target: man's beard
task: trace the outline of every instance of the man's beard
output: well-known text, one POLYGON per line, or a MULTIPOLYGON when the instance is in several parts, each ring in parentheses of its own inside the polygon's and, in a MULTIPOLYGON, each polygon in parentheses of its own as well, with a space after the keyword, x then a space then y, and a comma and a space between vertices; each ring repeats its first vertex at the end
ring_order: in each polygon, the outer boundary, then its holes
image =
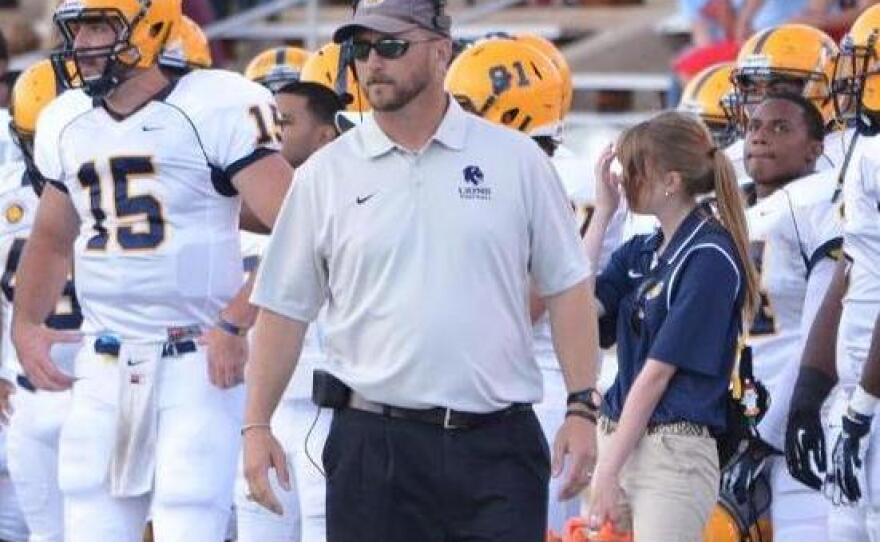
POLYGON ((367 82, 367 97, 373 110, 381 112, 392 112, 400 110, 406 106, 428 86, 428 82, 427 77, 412 81, 410 85, 404 86, 390 79, 383 77, 375 77, 367 82), (383 83, 381 98, 377 98, 374 94, 373 84, 383 83))

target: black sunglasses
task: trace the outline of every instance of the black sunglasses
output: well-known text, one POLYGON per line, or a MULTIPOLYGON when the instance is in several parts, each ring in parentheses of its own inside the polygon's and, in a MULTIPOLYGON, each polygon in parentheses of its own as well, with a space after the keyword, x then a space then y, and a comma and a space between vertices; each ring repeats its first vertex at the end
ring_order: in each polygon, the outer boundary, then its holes
POLYGON ((409 40, 387 37, 381 38, 374 42, 356 40, 352 41, 351 48, 352 57, 359 61, 366 61, 369 57, 370 51, 374 49, 380 57, 386 59, 398 59, 405 55, 412 43, 424 43, 437 40, 439 38, 434 38, 422 40, 409 40))

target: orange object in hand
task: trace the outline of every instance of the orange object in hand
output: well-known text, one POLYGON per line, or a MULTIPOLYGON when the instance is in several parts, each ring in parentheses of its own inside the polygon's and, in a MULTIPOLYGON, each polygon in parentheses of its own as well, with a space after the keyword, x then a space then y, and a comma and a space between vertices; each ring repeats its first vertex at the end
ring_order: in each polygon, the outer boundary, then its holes
POLYGON ((563 542, 633 542, 633 536, 631 532, 621 532, 616 530, 611 522, 606 522, 598 531, 590 528, 584 518, 571 518, 566 524, 563 538, 563 542))

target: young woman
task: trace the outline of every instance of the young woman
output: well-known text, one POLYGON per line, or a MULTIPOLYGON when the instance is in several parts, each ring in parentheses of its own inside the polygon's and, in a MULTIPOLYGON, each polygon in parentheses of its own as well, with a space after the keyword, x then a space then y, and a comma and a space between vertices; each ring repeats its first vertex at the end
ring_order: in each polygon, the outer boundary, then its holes
POLYGON ((681 113, 665 112, 628 130, 601 157, 597 172, 601 193, 585 242, 589 257, 598 257, 602 235, 619 201, 617 185, 623 188, 630 210, 655 216, 661 227, 655 234, 636 236, 617 250, 595 283, 603 347, 617 342, 618 375, 604 398, 600 422, 599 459, 592 481, 589 520, 595 526, 630 515, 638 542, 698 541, 717 497, 719 478, 718 454, 712 432, 724 428, 727 391, 743 320, 757 303, 757 275, 748 258, 748 237, 744 213, 732 166, 700 121, 681 113), (715 206, 697 203, 699 196, 715 192, 715 206), (611 174, 611 164, 616 156, 622 167, 622 175, 611 174))

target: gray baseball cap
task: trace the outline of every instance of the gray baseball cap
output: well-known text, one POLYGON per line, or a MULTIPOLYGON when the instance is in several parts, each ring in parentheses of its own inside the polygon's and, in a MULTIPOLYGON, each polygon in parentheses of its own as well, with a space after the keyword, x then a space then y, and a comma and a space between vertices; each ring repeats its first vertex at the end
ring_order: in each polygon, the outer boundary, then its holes
POLYGON ((395 34, 418 28, 423 28, 449 37, 450 25, 450 18, 438 7, 445 3, 441 0, 360 0, 357 5, 353 19, 348 23, 338 28, 333 35, 333 42, 340 43, 351 37, 356 32, 363 29, 375 31, 386 34, 395 34))

